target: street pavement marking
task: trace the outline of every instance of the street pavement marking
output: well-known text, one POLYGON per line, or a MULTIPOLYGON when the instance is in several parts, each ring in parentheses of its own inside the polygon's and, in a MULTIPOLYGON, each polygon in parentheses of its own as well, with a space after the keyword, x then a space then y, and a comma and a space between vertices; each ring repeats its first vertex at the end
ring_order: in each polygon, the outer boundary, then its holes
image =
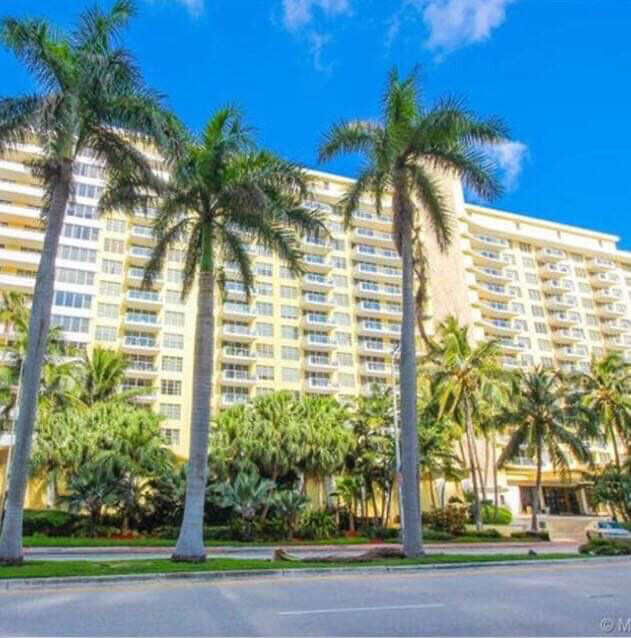
POLYGON ((340 608, 309 610, 282 611, 276 613, 281 616, 290 616, 316 614, 359 612, 381 611, 392 610, 417 609, 436 608, 440 608, 446 605, 438 603, 429 603, 427 604, 418 604, 402 605, 384 606, 362 607, 340 608))

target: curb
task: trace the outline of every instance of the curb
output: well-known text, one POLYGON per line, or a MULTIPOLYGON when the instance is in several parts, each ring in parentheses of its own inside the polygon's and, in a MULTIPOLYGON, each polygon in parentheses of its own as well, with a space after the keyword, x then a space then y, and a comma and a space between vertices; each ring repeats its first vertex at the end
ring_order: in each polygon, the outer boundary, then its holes
POLYGON ((413 573, 440 570, 469 569, 481 569, 492 567, 561 565, 566 564, 605 563, 629 560, 628 556, 618 557, 577 558, 566 559, 533 560, 457 563, 421 565, 340 567, 243 570, 196 572, 183 572, 80 577, 13 579, 0 580, 0 591, 35 590, 70 587, 79 585, 108 587, 114 584, 130 584, 143 582, 180 581, 210 582, 224 580, 247 580, 263 578, 312 577, 357 574, 373 575, 399 573, 413 573))

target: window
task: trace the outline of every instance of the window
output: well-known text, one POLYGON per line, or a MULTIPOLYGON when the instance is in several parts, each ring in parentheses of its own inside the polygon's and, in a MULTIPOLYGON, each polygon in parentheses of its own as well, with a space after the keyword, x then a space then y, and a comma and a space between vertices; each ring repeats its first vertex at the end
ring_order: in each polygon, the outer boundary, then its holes
POLYGON ((338 373, 338 381, 340 386, 346 388, 351 388, 355 386, 355 377, 353 374, 345 373, 338 373))
POLYGON ((352 342, 350 334, 345 332, 337 332, 336 335, 336 340, 338 345, 343 346, 350 346, 352 342))
POLYGON ((289 346, 282 346, 281 355, 283 360, 288 360, 299 361, 299 352, 298 348, 293 347, 289 346))
POLYGON ((344 288, 348 287, 348 277, 343 275, 333 274, 332 277, 333 282, 336 288, 344 288))
POLYGON ((552 345, 550 341, 546 339, 539 339, 538 342, 539 348, 544 351, 549 351, 552 349, 552 345))
POLYGON ((75 183, 75 194, 81 197, 96 199, 100 198, 103 191, 103 187, 97 186, 91 184, 81 183, 75 183))
POLYGON ((583 282, 579 282, 579 290, 584 293, 589 293, 591 292, 591 288, 590 285, 583 282))
POLYGON ((265 282, 260 282, 255 284, 254 288, 257 294, 264 296, 273 296, 273 284, 265 282))
POLYGON ((519 245, 520 251, 527 253, 530 253, 531 251, 531 247, 529 244, 522 242, 520 242, 519 245))
POLYGON ((519 281, 519 275, 517 271, 512 269, 505 269, 505 274, 510 278, 515 281, 519 281))
POLYGON ((586 321, 587 325, 592 326, 597 326, 598 322, 596 316, 591 314, 587 314, 586 317, 586 321))
POLYGON ((582 298, 581 303, 582 301, 582 307, 588 309, 592 309, 594 308, 594 304, 592 300, 588 298, 582 298))
POLYGON ((56 268, 55 278, 57 282, 63 283, 67 283, 81 285, 94 285, 94 272, 68 268, 56 268))
POLYGON ((599 341, 601 340, 601 336, 599 332, 594 330, 589 330, 589 335, 591 340, 594 341, 599 341))
POLYGON ((350 326, 350 315, 346 313, 334 313, 334 321, 336 325, 345 327, 350 326))
POLYGON ((104 242, 104 249, 106 252, 119 253, 124 253, 124 244, 123 240, 114 239, 106 238, 104 242))
POLYGON ((273 275, 273 268, 272 264, 265 263, 261 262, 255 262, 255 271, 257 275, 261 276, 272 277, 273 275))
POLYGON ((258 256, 265 257, 271 257, 273 254, 272 250, 262 245, 256 245, 254 248, 255 252, 258 256))
POLYGON ((177 396, 181 395, 181 390, 182 382, 178 380, 166 379, 162 379, 161 384, 161 393, 164 395, 177 396))
POLYGON ((96 263, 97 254, 97 250, 80 247, 61 244, 59 247, 58 258, 64 260, 69 260, 90 263, 96 263))
POLYGON ((298 308, 294 306, 282 305, 281 308, 281 317, 284 319, 298 319, 298 308))
POLYGON ((544 323, 537 322, 533 325, 535 325, 535 330, 537 334, 547 334, 548 330, 547 329, 547 325, 544 323))
POLYGON ((512 286, 508 286, 508 290, 511 295, 515 297, 521 297, 522 295, 521 289, 518 287, 512 286))
POLYGON ((96 207, 88 205, 74 203, 70 203, 66 210, 66 215, 72 217, 87 219, 95 219, 97 216, 97 211, 96 207))
POLYGON ((587 276, 586 270, 583 268, 576 267, 574 270, 575 270, 575 275, 580 278, 583 278, 587 276))
POLYGON ((104 274, 117 275, 122 275, 122 262, 117 260, 102 259, 102 266, 101 270, 104 274))
POLYGON ((165 348, 178 349, 183 349, 184 345, 184 339, 183 335, 176 334, 170 333, 165 333, 163 337, 163 343, 165 348))
POLYGON ((539 291, 533 289, 529 289, 528 292, 529 298, 532 300, 537 300, 537 301, 541 300, 541 295, 539 291))
POLYGON ((526 257, 522 257, 522 261, 524 268, 528 268, 531 269, 535 268, 535 262, 532 258, 526 257))
POLYGON ((181 406, 178 404, 167 404, 161 403, 159 409, 159 414, 168 419, 177 420, 181 418, 181 406))
POLYGON ((280 268, 280 274, 281 278, 286 279, 294 279, 296 278, 289 268, 282 266, 280 268))
POLYGON ((274 381, 274 368, 271 366, 256 366, 256 374, 259 380, 263 380, 274 381))
POLYGON ((333 300, 336 306, 343 307, 348 307, 350 302, 348 294, 334 293, 333 296, 333 300))
POLYGON ((183 366, 183 358, 175 356, 166 356, 166 355, 162 357, 162 370, 172 372, 182 372, 183 366))
POLYGON ((257 343, 256 346, 256 351, 258 356, 266 358, 274 358, 274 349, 273 345, 257 343))
POLYGON ((174 327, 184 327, 185 323, 185 314, 180 312, 169 311, 165 311, 164 317, 165 321, 165 326, 174 327))
POLYGON ((332 256, 331 259, 332 266, 335 268, 342 269, 346 268, 346 259, 342 257, 332 256))
POLYGON ((118 319, 120 312, 120 307, 118 304, 98 303, 97 308, 97 316, 100 318, 118 319))
POLYGON ((299 370, 294 368, 282 368, 282 381, 287 382, 292 382, 294 383, 299 381, 299 370))
POLYGON ((282 326, 281 330, 281 334, 282 338, 292 340, 297 340, 299 337, 299 331, 297 327, 291 326, 282 326))
POLYGON ((105 281, 101 281, 99 285, 99 291, 101 295, 108 296, 118 296, 121 291, 121 285, 116 282, 105 281))
POLYGON ((344 240, 340 239, 333 239, 332 238, 331 243, 333 250, 342 251, 344 251, 346 247, 346 243, 344 240))
POLYGON ((182 304, 184 303, 181 298, 181 292, 176 290, 167 290, 165 298, 166 303, 173 304, 182 304))
POLYGON ((525 279, 528 284, 537 284, 538 282, 538 278, 536 274, 530 272, 526 272, 525 275, 525 279))
POLYGON ((256 302, 256 311, 258 315, 263 316, 273 316, 273 304, 265 302, 256 302))
POLYGON ((523 366, 529 367, 534 365, 534 359, 532 355, 522 354, 521 357, 521 362, 523 366))
POLYGON ((524 304, 516 302, 512 302, 511 305, 512 311, 520 314, 524 314, 525 310, 524 304))
POLYGON ((126 220, 108 218, 106 221, 106 230, 110 232, 121 233, 125 233, 126 229, 126 220))
POLYGON ((184 263, 186 254, 184 250, 180 249, 175 249, 171 248, 168 250, 167 257, 168 261, 178 263, 184 263))
POLYGON ((273 337, 274 332, 272 323, 257 322, 256 327, 256 335, 263 337, 273 337))
POLYGON ((167 271, 167 280, 169 283, 180 284, 183 282, 183 271, 175 269, 170 269, 170 267, 167 271))
POLYGON ((99 341, 114 342, 116 339, 117 334, 117 330, 115 327, 105 326, 101 326, 97 325, 95 329, 95 340, 99 341))
POLYGON ((99 235, 99 229, 89 226, 85 226, 77 224, 67 223, 63 223, 61 235, 66 238, 93 241, 98 241, 99 235))
POLYGON ((55 291, 54 305, 76 308, 82 308, 87 309, 91 308, 92 299, 92 295, 63 291, 55 291))
POLYGON ((547 357, 543 357, 541 358, 542 366, 545 368, 552 368, 553 366, 553 361, 551 358, 547 357))
POLYGON ((87 333, 89 330, 89 319, 82 317, 59 315, 53 314, 51 318, 51 325, 58 327, 63 331, 82 333, 87 333))
POLYGON ((545 313, 544 312, 544 308, 541 306, 536 305, 532 305, 531 308, 532 315, 536 317, 543 317, 545 313))
POLYGON ((353 365, 353 356, 351 353, 347 353, 337 352, 337 359, 338 365, 345 367, 349 367, 353 365))
POLYGON ((515 319, 513 323, 514 327, 519 330, 522 331, 527 331, 528 329, 528 325, 526 321, 524 320, 519 319, 515 319))
POLYGON ((281 294, 281 298, 288 299, 296 299, 298 296, 298 290, 296 287, 288 286, 281 286, 280 289, 281 294))

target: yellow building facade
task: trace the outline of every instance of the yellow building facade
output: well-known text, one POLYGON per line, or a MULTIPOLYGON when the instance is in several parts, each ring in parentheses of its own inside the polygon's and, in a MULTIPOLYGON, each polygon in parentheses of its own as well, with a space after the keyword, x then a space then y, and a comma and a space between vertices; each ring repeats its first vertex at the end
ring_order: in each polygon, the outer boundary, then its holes
MULTIPOLYGON (((297 392, 331 395, 343 400, 368 391, 373 384, 394 385, 393 351, 398 343, 401 320, 401 267, 392 238, 389 208, 378 216, 371 200, 362 201, 347 230, 333 207, 352 180, 312 170, 312 199, 306 203, 325 214, 330 238, 307 237, 303 241, 305 275, 296 279, 276 256, 256 244, 250 247, 257 284, 248 304, 234 264, 223 264, 227 280, 224 297, 217 297, 213 401, 214 412, 281 388, 297 392)), ((590 357, 615 350, 631 360, 631 254, 617 249, 617 237, 465 203, 459 183, 444 182, 453 213, 454 241, 449 253, 441 254, 430 235, 426 236, 430 282, 427 331, 448 314, 456 314, 475 339, 500 338, 504 364, 509 370, 541 363, 567 370, 587 367, 590 357)), ((104 185, 103 167, 86 155, 76 161, 74 196, 67 210, 56 266, 53 324, 61 327, 68 342, 87 350, 95 344, 123 351, 129 359, 125 388, 148 388, 137 400, 165 416, 163 432, 175 453, 188 455, 195 317, 195 289, 186 301, 180 300, 184 250, 171 249, 162 274, 150 290, 141 290, 142 274, 154 244, 150 214, 98 218, 97 204, 104 185)), ((39 221, 43 192, 25 163, 39 154, 38 147, 25 145, 0 159, 0 289, 32 294, 44 234, 39 221)), ((525 457, 500 475, 502 500, 517 513, 526 509, 535 472, 525 457)), ((570 488, 546 467, 544 499, 552 511, 590 511, 586 493, 576 481, 570 488)), ((11 436, 0 433, 0 464, 6 456, 11 436)), ((609 449, 595 450, 600 463, 608 462, 609 449)), ((156 171, 162 170, 159 157, 152 157, 156 171)))

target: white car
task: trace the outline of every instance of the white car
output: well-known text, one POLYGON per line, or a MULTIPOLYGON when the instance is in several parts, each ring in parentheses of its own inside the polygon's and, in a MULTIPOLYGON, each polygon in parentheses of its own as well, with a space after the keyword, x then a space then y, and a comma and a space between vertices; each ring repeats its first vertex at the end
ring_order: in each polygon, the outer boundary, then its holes
POLYGON ((628 530, 618 522, 612 521, 593 521, 586 529, 586 535, 588 540, 592 540, 598 538, 612 540, 631 540, 631 532, 628 530))

